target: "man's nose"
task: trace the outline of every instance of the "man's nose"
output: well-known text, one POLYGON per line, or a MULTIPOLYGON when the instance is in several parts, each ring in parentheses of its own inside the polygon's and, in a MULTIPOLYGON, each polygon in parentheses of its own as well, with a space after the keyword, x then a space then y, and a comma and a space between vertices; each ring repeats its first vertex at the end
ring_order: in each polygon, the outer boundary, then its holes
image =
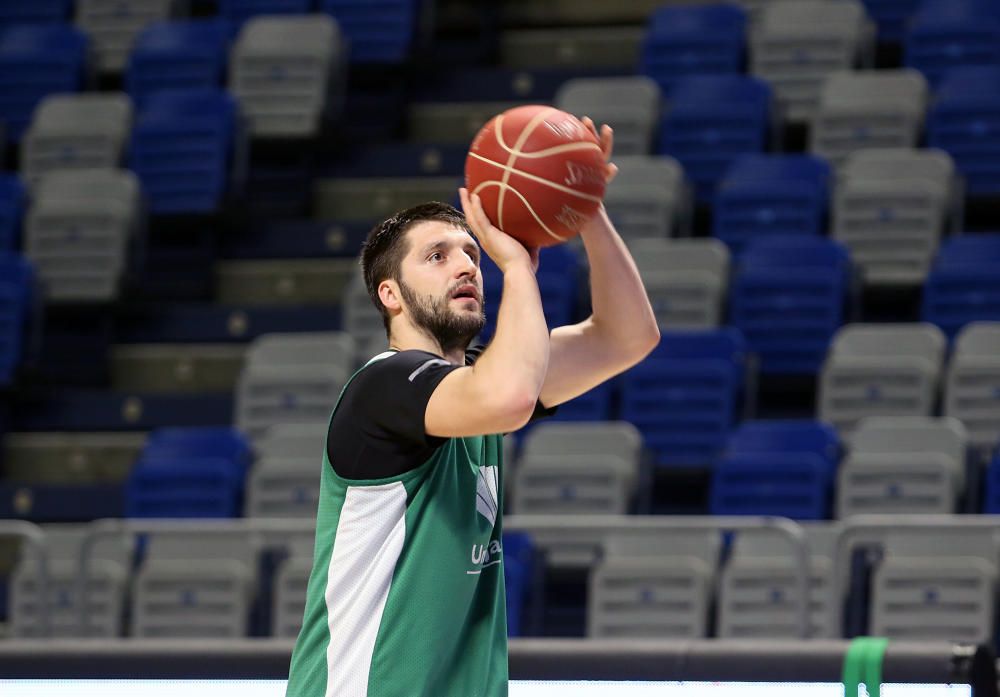
POLYGON ((456 273, 456 277, 460 277, 475 274, 477 268, 475 263, 468 254, 462 253, 460 256, 460 261, 457 265, 456 273))

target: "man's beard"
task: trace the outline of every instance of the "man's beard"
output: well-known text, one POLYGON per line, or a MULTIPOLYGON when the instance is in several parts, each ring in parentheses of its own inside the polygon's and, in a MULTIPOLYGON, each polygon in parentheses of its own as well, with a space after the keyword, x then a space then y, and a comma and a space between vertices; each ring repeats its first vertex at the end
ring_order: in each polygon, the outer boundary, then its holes
MULTIPOLYGON (((432 296, 418 296, 415 291, 400 279, 399 284, 402 296, 408 307, 414 324, 438 343, 445 354, 457 349, 465 350, 473 339, 481 332, 486 323, 485 308, 485 300, 480 290, 479 313, 458 313, 449 306, 454 288, 449 290, 443 297, 436 298, 432 296)), ((466 285, 470 282, 466 281, 460 285, 466 285)))

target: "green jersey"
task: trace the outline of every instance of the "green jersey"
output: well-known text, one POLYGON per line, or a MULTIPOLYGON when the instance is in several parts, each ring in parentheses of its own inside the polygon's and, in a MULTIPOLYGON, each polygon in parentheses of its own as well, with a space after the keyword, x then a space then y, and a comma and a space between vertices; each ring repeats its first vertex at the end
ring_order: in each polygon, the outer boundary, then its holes
POLYGON ((502 489, 502 435, 438 439, 423 435, 423 408, 440 379, 456 367, 420 350, 378 355, 348 381, 334 409, 322 469, 313 564, 307 592, 303 626, 292 654, 287 697, 496 697, 507 694, 507 634, 501 534, 502 489), (385 462, 403 459, 414 466, 385 469, 385 462), (339 463, 337 444, 344 446, 343 467, 339 463), (384 476, 353 478, 366 472, 384 476))

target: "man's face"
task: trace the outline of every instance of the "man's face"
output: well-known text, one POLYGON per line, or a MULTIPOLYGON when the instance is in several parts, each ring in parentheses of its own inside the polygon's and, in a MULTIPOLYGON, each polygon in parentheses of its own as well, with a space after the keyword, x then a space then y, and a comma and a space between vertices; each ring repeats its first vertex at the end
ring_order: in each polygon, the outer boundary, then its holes
POLYGON ((485 318, 482 276, 479 266, 480 252, 478 245, 469 233, 448 223, 437 221, 426 221, 417 224, 408 231, 409 249, 402 262, 399 283, 403 302, 413 324, 433 337, 445 352, 460 348, 464 349, 480 332, 485 324, 485 318))

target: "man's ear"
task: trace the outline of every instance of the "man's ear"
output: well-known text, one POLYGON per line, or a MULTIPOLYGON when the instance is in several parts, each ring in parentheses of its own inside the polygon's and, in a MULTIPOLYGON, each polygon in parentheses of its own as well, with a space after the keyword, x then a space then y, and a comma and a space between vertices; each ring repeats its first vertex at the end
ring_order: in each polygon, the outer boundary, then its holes
POLYGON ((401 295, 398 283, 390 279, 386 279, 381 282, 378 287, 378 296, 383 305, 391 312, 401 311, 402 307, 401 295))

